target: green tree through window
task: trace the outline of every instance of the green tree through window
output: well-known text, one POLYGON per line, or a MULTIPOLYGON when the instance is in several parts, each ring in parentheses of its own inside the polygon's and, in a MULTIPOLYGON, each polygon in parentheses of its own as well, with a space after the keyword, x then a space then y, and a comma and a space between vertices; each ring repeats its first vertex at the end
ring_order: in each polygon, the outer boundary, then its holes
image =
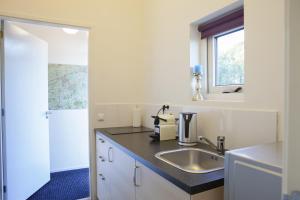
POLYGON ((216 38, 216 44, 217 50, 216 49, 217 56, 216 54, 215 78, 215 82, 216 86, 237 85, 244 85, 244 30, 240 30, 235 32, 222 36, 216 38))

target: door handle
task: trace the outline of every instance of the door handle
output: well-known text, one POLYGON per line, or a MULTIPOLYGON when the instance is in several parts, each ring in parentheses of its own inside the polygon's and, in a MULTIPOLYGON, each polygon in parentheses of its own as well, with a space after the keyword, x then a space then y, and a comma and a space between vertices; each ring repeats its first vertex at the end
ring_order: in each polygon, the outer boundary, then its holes
POLYGON ((109 147, 108 152, 108 160, 109 162, 113 162, 113 148, 111 147, 109 147))

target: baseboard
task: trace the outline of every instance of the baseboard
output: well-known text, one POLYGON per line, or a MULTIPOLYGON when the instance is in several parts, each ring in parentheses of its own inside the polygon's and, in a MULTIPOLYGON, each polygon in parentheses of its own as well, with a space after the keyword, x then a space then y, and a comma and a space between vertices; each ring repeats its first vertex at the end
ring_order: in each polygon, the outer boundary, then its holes
POLYGON ((74 170, 80 169, 89 168, 89 166, 78 166, 76 167, 64 168, 52 170, 51 169, 50 173, 60 172, 74 170))

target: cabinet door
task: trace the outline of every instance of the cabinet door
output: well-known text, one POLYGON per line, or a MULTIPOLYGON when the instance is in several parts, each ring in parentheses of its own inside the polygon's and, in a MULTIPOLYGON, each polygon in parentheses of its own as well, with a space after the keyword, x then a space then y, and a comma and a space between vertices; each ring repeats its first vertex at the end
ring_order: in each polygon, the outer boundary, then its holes
POLYGON ((96 145, 97 167, 101 168, 105 163, 107 163, 108 154, 108 150, 109 146, 108 143, 104 137, 103 137, 99 134, 97 134, 96 137, 96 145))
POLYGON ((233 188, 233 193, 231 193, 230 200, 281 200, 281 174, 252 164, 241 161, 234 161, 234 167, 235 171, 233 177, 233 179, 231 183, 233 188))
POLYGON ((136 161, 136 200, 186 200, 190 200, 190 195, 173 184, 157 174, 142 164, 136 161))
POLYGON ((118 148, 113 145, 109 144, 108 155, 108 159, 109 169, 106 175, 109 183, 110 189, 111 200, 122 200, 120 199, 129 200, 135 200, 135 188, 133 180, 135 165, 135 160, 122 151, 118 148))
POLYGON ((96 137, 96 150, 97 172, 97 198, 101 200, 111 200, 110 196, 109 185, 109 181, 107 178, 106 174, 108 173, 109 167, 107 158, 108 154, 108 150, 109 146, 107 141, 99 134, 97 134, 96 137))
POLYGON ((109 184, 107 179, 106 179, 105 175, 104 175, 100 173, 98 173, 97 176, 97 198, 100 200, 111 200, 109 188, 109 184))

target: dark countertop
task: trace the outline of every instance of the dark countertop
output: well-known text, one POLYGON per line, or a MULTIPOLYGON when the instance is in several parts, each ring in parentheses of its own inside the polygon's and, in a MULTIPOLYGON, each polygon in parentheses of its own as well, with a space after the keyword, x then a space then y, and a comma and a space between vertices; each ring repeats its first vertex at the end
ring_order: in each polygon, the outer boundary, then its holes
MULTIPOLYGON (((224 185, 224 170, 219 170, 203 174, 195 174, 186 172, 176 168, 162 161, 155 157, 155 154, 161 151, 183 148, 182 146, 178 145, 177 141, 173 140, 157 142, 153 142, 149 136, 151 132, 134 133, 130 134, 123 134, 113 135, 108 132, 113 128, 100 128, 95 130, 96 133, 99 132, 103 134, 107 139, 118 147, 123 151, 152 170, 157 173, 188 193, 190 194, 194 194, 206 191, 215 188, 219 187, 224 185)), ((215 150, 204 144, 198 144, 197 146, 193 146, 211 151, 216 152, 215 150)))

